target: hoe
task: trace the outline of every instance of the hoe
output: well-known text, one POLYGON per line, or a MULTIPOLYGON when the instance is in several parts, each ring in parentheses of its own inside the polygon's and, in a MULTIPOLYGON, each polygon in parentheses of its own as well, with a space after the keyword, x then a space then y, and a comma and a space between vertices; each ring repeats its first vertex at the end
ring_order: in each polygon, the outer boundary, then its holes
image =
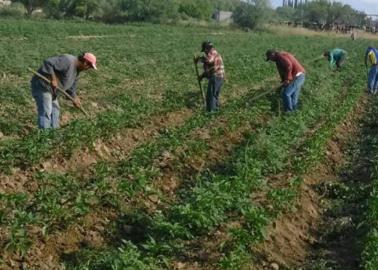
MULTIPOLYGON (((51 83, 50 80, 41 74, 35 71, 30 68, 28 68, 29 70, 30 71, 38 77, 48 83, 51 83)), ((65 91, 59 87, 55 88, 66 97, 73 102, 74 102, 74 99, 65 91)), ((81 106, 77 108, 86 116, 89 117, 89 115, 81 106)))

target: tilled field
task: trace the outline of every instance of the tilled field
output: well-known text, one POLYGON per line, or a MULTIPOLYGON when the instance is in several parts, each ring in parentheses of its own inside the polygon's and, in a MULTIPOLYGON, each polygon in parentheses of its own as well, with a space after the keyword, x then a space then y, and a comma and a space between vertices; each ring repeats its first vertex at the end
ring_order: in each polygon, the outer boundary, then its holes
POLYGON ((260 267, 292 267, 291 263, 306 262, 308 253, 298 253, 302 260, 278 260, 268 256, 267 249, 280 248, 280 235, 272 240, 271 231, 278 227, 286 233, 295 227, 285 217, 299 209, 298 204, 306 197, 308 185, 306 177, 322 160, 327 145, 339 127, 352 112, 363 113, 355 108, 360 106, 365 86, 362 56, 369 41, 300 36, 277 37, 269 33, 249 33, 219 28, 179 27, 151 25, 111 26, 91 23, 19 21, 1 20, 0 54, 6 56, 0 64, 1 101, 0 140, 0 221, 1 269, 252 269, 260 267), (77 54, 83 50, 92 51, 98 56, 99 70, 82 75, 78 92, 91 116, 91 122, 63 100, 63 127, 56 131, 40 132, 35 129, 35 108, 30 94, 28 66, 36 69, 44 58, 61 53, 77 54), (228 79, 223 90, 221 112, 214 114, 204 114, 192 59, 202 40, 212 39, 224 59, 228 79), (290 115, 281 114, 279 93, 272 91, 279 82, 274 65, 265 63, 264 54, 269 47, 290 51, 303 63, 307 71, 306 82, 301 95, 301 109, 290 115), (337 46, 347 49, 349 60, 341 72, 332 72, 325 61, 314 61, 325 49, 337 46), (254 98, 270 88, 271 93, 258 99, 254 98))

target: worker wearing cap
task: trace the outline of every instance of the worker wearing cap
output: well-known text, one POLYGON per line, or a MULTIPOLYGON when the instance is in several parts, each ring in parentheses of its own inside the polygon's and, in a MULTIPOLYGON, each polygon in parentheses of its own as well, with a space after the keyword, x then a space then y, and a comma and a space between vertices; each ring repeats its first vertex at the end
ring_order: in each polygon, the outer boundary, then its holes
POLYGON ((270 61, 275 62, 279 73, 281 78, 282 86, 282 96, 285 112, 291 112, 297 110, 300 91, 304 83, 305 79, 305 70, 296 58, 291 54, 287 52, 278 52, 274 50, 268 50, 266 53, 266 61, 270 61))
POLYGON ((375 48, 371 46, 367 48, 365 55, 365 65, 367 69, 369 65, 368 76, 368 92, 375 95, 378 91, 378 50, 375 48))
POLYGON ((202 43, 201 51, 205 53, 203 57, 198 57, 195 59, 196 63, 199 61, 203 63, 204 67, 204 71, 202 75, 199 76, 199 81, 206 77, 208 80, 208 85, 206 99, 206 108, 208 112, 213 112, 219 110, 219 97, 222 86, 224 82, 225 74, 223 61, 221 56, 216 50, 213 45, 210 41, 206 41, 202 43))
POLYGON ((334 48, 336 49, 330 50, 332 51, 326 50, 323 55, 329 62, 331 69, 340 69, 341 67, 344 63, 346 58, 347 53, 345 50, 338 48, 334 48))
POLYGON ((32 94, 36 102, 38 114, 38 127, 42 129, 55 128, 59 128, 59 123, 60 107, 58 102, 56 89, 59 87, 73 97, 74 101, 73 102, 74 106, 80 107, 80 100, 76 95, 77 79, 80 72, 90 69, 97 69, 96 64, 96 57, 91 53, 81 53, 78 57, 68 54, 47 58, 37 72, 51 80, 49 84, 42 80, 36 75, 32 77, 31 84, 32 94))

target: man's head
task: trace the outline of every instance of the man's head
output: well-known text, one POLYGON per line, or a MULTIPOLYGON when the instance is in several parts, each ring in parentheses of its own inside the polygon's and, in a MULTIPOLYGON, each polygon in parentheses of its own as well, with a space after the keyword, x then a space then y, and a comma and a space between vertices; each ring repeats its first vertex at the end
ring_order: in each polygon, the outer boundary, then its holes
POLYGON ((273 49, 270 49, 266 51, 266 61, 275 61, 276 59, 276 57, 277 51, 273 49))
POLYGON ((96 57, 94 54, 87 52, 85 52, 81 54, 78 56, 79 63, 78 61, 78 69, 81 71, 90 69, 94 69, 97 70, 96 61, 96 57))
POLYGON ((330 56, 330 51, 329 50, 325 50, 323 54, 324 57, 329 58, 330 56))
POLYGON ((201 52, 209 53, 212 48, 214 47, 211 41, 204 41, 201 46, 201 52))

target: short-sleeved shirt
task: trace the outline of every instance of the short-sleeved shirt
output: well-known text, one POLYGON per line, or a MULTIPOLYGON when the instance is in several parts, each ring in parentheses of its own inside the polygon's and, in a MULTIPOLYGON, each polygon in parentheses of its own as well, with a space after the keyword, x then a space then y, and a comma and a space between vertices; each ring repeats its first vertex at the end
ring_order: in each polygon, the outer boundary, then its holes
POLYGON ((220 54, 213 48, 212 48, 209 53, 207 53, 204 59, 204 64, 205 72, 209 73, 211 73, 207 75, 214 75, 219 78, 224 78, 225 72, 223 61, 223 60, 220 54))
POLYGON ((303 67, 295 57, 291 54, 287 52, 278 52, 277 55, 276 65, 280 75, 282 82, 286 81, 290 81, 289 82, 293 80, 298 76, 305 73, 305 69, 303 67))
POLYGON ((76 67, 77 57, 67 54, 62 55, 48 58, 47 58, 39 69, 38 72, 45 76, 50 76, 54 73, 59 81, 61 89, 66 91, 72 96, 76 95, 77 82, 77 78, 79 74, 79 72, 76 67))
POLYGON ((370 47, 366 50, 365 57, 365 65, 367 66, 369 61, 369 65, 377 65, 378 63, 378 53, 377 49, 373 48, 374 47, 370 47))
POLYGON ((346 54, 346 51, 342 49, 338 48, 336 48, 332 50, 331 49, 329 57, 329 61, 331 68, 336 67, 334 66, 338 63, 337 62, 345 58, 346 54))

